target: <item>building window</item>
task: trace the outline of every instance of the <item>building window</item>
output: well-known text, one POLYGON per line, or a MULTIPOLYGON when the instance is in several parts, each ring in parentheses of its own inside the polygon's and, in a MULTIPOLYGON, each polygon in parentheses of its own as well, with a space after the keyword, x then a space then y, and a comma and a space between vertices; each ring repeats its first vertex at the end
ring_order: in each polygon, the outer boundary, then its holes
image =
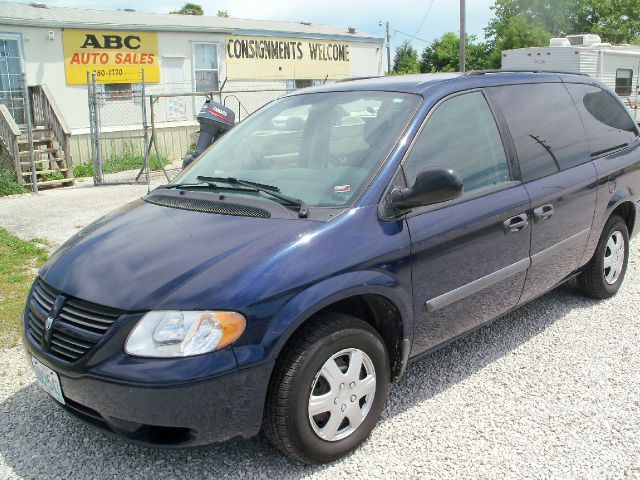
POLYGON ((96 90, 99 96, 99 100, 103 102, 132 101, 139 104, 142 100, 142 84, 122 83, 116 84, 96 84, 96 90))
POLYGON ((193 43, 194 65, 195 88, 197 92, 219 91, 218 72, 218 46, 214 43, 193 43))
POLYGON ((106 101, 121 101, 132 100, 133 94, 132 83, 119 83, 117 84, 103 84, 104 97, 106 101))
POLYGON ((319 80, 295 79, 297 80, 288 80, 286 89, 292 90, 314 86, 322 85, 323 81, 319 80))
POLYGON ((616 69, 615 92, 621 96, 629 96, 632 94, 632 90, 633 70, 629 69, 616 69))

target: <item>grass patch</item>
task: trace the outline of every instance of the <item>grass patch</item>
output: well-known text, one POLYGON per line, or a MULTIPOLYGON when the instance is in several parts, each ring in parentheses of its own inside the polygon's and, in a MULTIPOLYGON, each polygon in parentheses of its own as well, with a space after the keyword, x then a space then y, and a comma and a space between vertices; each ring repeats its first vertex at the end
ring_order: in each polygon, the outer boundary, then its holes
MULTIPOLYGON (((115 173, 128 170, 138 170, 142 167, 144 160, 144 156, 113 156, 103 162, 103 174, 115 173)), ((74 177, 93 177, 93 163, 86 163, 82 164, 74 165, 73 171, 74 177)), ((161 170, 161 166, 157 156, 154 155, 149 158, 149 164, 152 172, 161 170)), ((166 159, 163 159, 163 165, 167 164, 166 159)))
MULTIPOLYGON (((139 170, 144 165, 144 156, 140 153, 138 153, 134 145, 124 144, 122 153, 111 155, 108 159, 103 162, 103 174, 117 173, 122 171, 133 170, 139 170)), ((73 171, 74 177, 93 177, 93 162, 75 165, 73 171)), ((149 163, 151 171, 157 171, 161 170, 161 163, 156 155, 149 156, 149 163)), ((162 164, 167 165, 167 159, 161 156, 162 164)))
POLYGON ((48 257, 47 251, 37 245, 37 241, 24 241, 12 235, 4 229, 0 227, 0 348, 6 348, 16 346, 20 338, 22 327, 22 321, 21 317, 25 306, 27 296, 38 269, 48 257))

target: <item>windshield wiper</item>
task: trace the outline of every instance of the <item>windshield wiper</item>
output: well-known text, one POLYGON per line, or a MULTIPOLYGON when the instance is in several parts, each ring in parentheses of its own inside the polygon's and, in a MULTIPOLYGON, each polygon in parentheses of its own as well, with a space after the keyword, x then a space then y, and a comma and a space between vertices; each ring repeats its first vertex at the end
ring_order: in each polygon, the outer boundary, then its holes
POLYGON ((189 183, 179 184, 181 183, 159 185, 155 190, 160 189, 182 189, 193 188, 216 189, 222 190, 245 191, 255 192, 259 190, 254 187, 249 188, 247 187, 239 187, 221 186, 209 181, 205 181, 198 183, 189 183))
POLYGON ((231 184, 236 184, 255 189, 262 192, 289 203, 298 207, 298 216, 305 219, 308 215, 308 207, 304 201, 283 193, 281 193, 279 187, 240 179, 232 177, 220 177, 198 176, 196 178, 204 182, 225 182, 231 184))
POLYGON ((246 180, 237 179, 233 177, 219 177, 201 176, 197 176, 196 179, 206 182, 222 182, 234 184, 238 184, 255 187, 256 188, 262 188, 266 190, 278 192, 280 191, 279 187, 271 185, 254 182, 246 180))

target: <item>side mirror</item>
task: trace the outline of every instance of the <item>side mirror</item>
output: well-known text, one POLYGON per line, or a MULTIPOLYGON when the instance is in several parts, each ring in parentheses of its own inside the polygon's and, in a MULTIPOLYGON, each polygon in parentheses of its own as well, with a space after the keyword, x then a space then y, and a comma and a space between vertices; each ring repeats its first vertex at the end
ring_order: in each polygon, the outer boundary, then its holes
POLYGON ((440 167, 427 167, 419 172, 413 187, 392 190, 390 197, 391 204, 397 209, 404 210, 438 203, 459 198, 463 193, 463 183, 462 179, 458 173, 451 169, 440 167))

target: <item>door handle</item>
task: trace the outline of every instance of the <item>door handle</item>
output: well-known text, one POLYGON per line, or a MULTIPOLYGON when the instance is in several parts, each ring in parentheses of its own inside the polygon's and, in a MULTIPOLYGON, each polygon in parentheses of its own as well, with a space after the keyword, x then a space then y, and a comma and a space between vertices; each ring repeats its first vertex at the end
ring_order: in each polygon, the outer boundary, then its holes
POLYGON ((554 209, 552 204, 548 204, 537 208, 533 210, 534 221, 537 222, 543 221, 550 217, 554 214, 554 209))
POLYGON ((526 213, 523 213, 510 218, 503 222, 505 233, 513 233, 522 230, 528 226, 528 217, 526 213))

